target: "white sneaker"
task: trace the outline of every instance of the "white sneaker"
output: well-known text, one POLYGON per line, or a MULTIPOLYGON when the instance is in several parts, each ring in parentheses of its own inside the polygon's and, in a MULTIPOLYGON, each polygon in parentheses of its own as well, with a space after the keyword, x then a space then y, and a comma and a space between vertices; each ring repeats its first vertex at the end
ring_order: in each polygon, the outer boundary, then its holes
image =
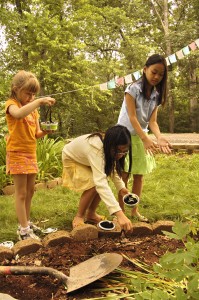
POLYGON ((33 222, 29 222, 30 229, 32 229, 35 234, 37 232, 40 233, 42 232, 42 229, 34 224, 33 222))
POLYGON ((10 249, 14 246, 14 243, 11 241, 6 241, 1 243, 0 242, 0 246, 2 246, 6 247, 10 249))
POLYGON ((34 239, 39 241, 41 240, 38 236, 34 234, 32 229, 29 229, 25 234, 23 233, 19 230, 17 232, 19 240, 22 240, 31 239, 29 238, 34 239))

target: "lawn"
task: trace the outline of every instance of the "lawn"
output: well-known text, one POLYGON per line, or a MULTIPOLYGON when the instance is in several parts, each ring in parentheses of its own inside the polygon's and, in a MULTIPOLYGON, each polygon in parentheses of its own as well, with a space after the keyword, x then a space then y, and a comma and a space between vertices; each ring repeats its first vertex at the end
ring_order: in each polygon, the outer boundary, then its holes
MULTIPOLYGON (((140 212, 148 218, 152 222, 159 220, 178 220, 183 221, 192 219, 198 220, 199 212, 199 154, 194 154, 190 155, 183 153, 178 154, 173 154, 168 156, 160 154, 156 156, 157 168, 150 174, 145 176, 144 188, 140 205, 140 212)), ((35 192, 32 205, 32 220, 42 227, 58 227, 56 228, 71 231, 71 223, 77 209, 80 194, 68 190, 61 186, 51 189, 46 189, 35 192)), ((1 213, 0 224, 0 242, 7 240, 16 241, 17 237, 16 235, 17 223, 14 204, 14 196, 4 196, 0 195, 0 202, 1 213)), ((97 212, 105 215, 111 219, 103 202, 102 201, 97 212)), ((130 209, 127 208, 126 213, 130 218, 130 209)), ((130 181, 129 187, 132 185, 130 181)))

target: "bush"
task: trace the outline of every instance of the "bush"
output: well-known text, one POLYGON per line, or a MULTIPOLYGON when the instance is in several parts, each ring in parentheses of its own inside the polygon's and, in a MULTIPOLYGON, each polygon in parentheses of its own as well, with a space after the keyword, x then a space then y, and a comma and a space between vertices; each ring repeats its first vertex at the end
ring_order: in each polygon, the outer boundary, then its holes
POLYGON ((63 140, 59 140, 58 138, 54 140, 46 136, 43 138, 38 140, 37 149, 37 159, 39 168, 39 172, 37 178, 39 181, 44 180, 46 180, 50 178, 55 178, 60 176, 62 171, 62 160, 61 156, 63 147, 64 146, 64 142, 63 140))

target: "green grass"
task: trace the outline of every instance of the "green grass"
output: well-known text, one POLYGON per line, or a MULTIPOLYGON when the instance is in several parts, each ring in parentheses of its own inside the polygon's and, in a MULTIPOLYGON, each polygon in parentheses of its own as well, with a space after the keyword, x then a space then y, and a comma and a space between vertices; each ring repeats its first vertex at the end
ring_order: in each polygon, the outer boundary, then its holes
MULTIPOLYGON (((140 207, 140 212, 150 219, 151 222, 164 219, 169 220, 177 220, 184 221, 187 219, 197 219, 199 215, 199 154, 190 155, 184 154, 169 155, 171 156, 161 155, 156 155, 157 168, 150 174, 145 176, 144 187, 140 207)), ((31 213, 33 221, 44 228, 51 227, 57 227, 64 230, 71 231, 71 223, 78 206, 80 194, 68 190, 60 186, 53 189, 40 190, 34 193, 31 213)), ((0 196, 0 241, 10 240, 17 241, 16 233, 17 221, 15 213, 14 196, 0 196)), ((97 212, 105 215, 110 218, 107 210, 103 202, 101 202, 97 212)), ((130 217, 130 209, 126 208, 126 215, 130 217)))

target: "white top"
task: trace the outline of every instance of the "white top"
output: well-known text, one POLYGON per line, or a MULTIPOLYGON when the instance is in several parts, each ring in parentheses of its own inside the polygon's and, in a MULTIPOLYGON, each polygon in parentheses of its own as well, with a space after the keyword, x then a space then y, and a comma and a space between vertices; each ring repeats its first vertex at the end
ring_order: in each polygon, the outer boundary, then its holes
MULTIPOLYGON (((128 86, 125 91, 125 95, 127 93, 131 95, 134 99, 135 101, 136 111, 136 115, 139 123, 143 130, 143 131, 147 132, 148 130, 148 126, 150 118, 155 108, 157 107, 158 103, 158 93, 154 88, 152 92, 149 100, 144 98, 143 96, 142 87, 142 83, 143 82, 139 81, 128 86)), ((118 120, 118 124, 122 125, 128 128, 128 129, 132 135, 136 135, 136 132, 133 127, 130 121, 128 114, 126 102, 125 97, 124 98, 124 99, 118 120)))
MULTIPOLYGON (((97 191, 101 199, 106 205, 111 215, 116 212, 122 210, 112 191, 109 185, 107 176, 104 169, 105 163, 104 159, 103 144, 100 138, 97 136, 92 137, 88 139, 89 134, 88 134, 77 137, 68 144, 64 145, 63 152, 65 157, 73 160, 81 164, 86 166, 90 166, 93 174, 93 180, 97 191)), ((118 192, 123 188, 125 188, 125 184, 115 171, 114 174, 111 178, 118 192)))

